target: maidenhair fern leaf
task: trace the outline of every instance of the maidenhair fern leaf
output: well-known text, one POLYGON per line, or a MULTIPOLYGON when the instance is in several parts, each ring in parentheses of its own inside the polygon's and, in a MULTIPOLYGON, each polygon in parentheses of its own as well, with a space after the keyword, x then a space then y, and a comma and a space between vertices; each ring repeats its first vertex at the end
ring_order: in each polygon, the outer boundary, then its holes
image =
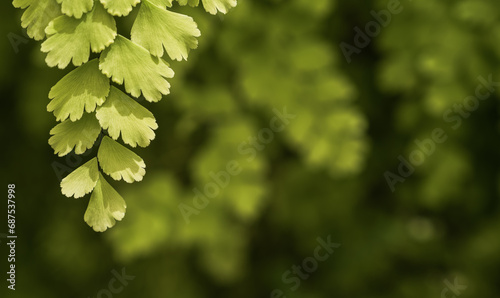
MULTIPOLYGON (((211 14, 215 15, 219 11, 225 14, 229 11, 229 9, 236 6, 237 4, 237 0, 202 0, 205 10, 211 14)), ((199 0, 177 0, 180 5, 184 5, 188 4, 191 6, 198 6, 199 2, 199 0)))
POLYGON ((156 102, 162 99, 162 94, 168 94, 170 86, 166 78, 172 78, 174 73, 165 61, 160 58, 152 57, 146 49, 120 35, 118 35, 114 43, 101 54, 99 67, 103 73, 113 80, 113 82, 120 84, 124 83, 126 91, 135 97, 139 97, 142 91, 143 96, 150 102, 156 102))
POLYGON ((95 111, 96 107, 102 104, 109 93, 110 88, 109 79, 99 71, 98 64, 98 60, 94 59, 79 67, 72 71, 60 80, 50 91, 49 96, 52 100, 47 106, 47 110, 54 113, 57 121, 63 121, 69 117, 71 121, 75 121, 81 118, 85 110, 88 113, 95 111))
POLYGON ((221 13, 225 14, 228 12, 230 8, 235 7, 237 4, 237 0, 202 0, 205 10, 211 14, 215 15, 218 11, 223 12, 221 13))
POLYGON ((51 20, 61 15, 61 9, 59 4, 54 0, 14 0, 13 3, 14 7, 19 8, 26 9, 21 18, 21 23, 23 28, 27 28, 27 32, 30 37, 36 40, 41 40, 45 38, 45 29, 51 20))
POLYGON ((199 5, 199 0, 177 0, 178 3, 183 6, 188 5, 193 6, 191 7, 195 7, 199 5))
POLYGON ((97 183, 99 175, 98 165, 97 158, 94 158, 89 161, 78 168, 71 173, 62 180, 61 185, 62 192, 65 196, 70 197, 79 198, 89 193, 93 190, 97 183))
POLYGON ((63 15, 50 22, 45 31, 49 37, 42 45, 41 50, 47 54, 46 63, 53 68, 56 64, 59 68, 64 68, 72 61, 75 66, 77 66, 88 61, 90 52, 99 52, 112 43, 117 34, 116 24, 114 18, 106 12, 100 3, 96 3, 92 11, 84 15, 81 19, 77 19, 63 15))
POLYGON ((172 5, 173 0, 150 0, 148 1, 158 6, 163 7, 171 7, 172 5))
POLYGON ((97 177, 99 177, 92 194, 86 211, 84 217, 85 222, 97 232, 103 232, 109 228, 114 227, 116 220, 120 221, 124 217, 126 210, 126 204, 124 200, 116 190, 107 182, 100 172, 97 177))
POLYGON ((115 180, 123 180, 129 183, 142 180, 145 173, 145 168, 146 166, 142 158, 141 158, 136 154, 122 145, 116 142, 107 136, 105 136, 102 140, 97 156, 101 167, 104 172, 109 175, 115 180))
POLYGON ((59 156, 63 156, 69 153, 74 149, 76 154, 81 154, 92 147, 101 132, 101 127, 98 122, 94 113, 90 114, 86 114, 79 120, 74 122, 67 120, 55 126, 49 133, 53 136, 49 139, 49 143, 59 156))
POLYGON ((118 16, 125 16, 129 14, 132 10, 134 6, 138 4, 141 0, 100 0, 100 1, 111 15, 118 16))
POLYGON ((149 50, 152 55, 159 57, 163 56, 164 48, 171 59, 178 60, 187 59, 188 54, 190 49, 195 49, 198 44, 196 37, 200 37, 200 32, 197 27, 197 25, 192 18, 185 15, 168 11, 149 2, 150 1, 144 0, 141 5, 138 15, 131 31, 131 40, 149 50))
POLYGON ((92 9, 94 4, 94 0, 57 0, 58 3, 61 4, 61 9, 64 14, 78 19, 82 17, 83 14, 88 12, 92 9))
MULTIPOLYGON (((97 156, 75 170, 61 181, 62 193, 69 197, 79 198, 93 191, 84 219, 95 231, 103 232, 124 217, 126 206, 122 197, 107 183, 98 168, 116 180, 123 180, 129 183, 143 180, 146 166, 143 159, 116 141, 121 137, 124 144, 145 147, 155 138, 156 120, 152 113, 129 96, 137 97, 143 96, 147 101, 156 102, 169 93, 170 85, 167 79, 173 78, 174 74, 168 63, 161 58, 166 54, 173 60, 186 60, 191 49, 197 48, 200 34, 196 23, 191 17, 170 11, 165 7, 172 7, 174 0, 143 0, 131 29, 130 40, 118 34, 114 16, 127 16, 141 0, 13 0, 13 6, 25 9, 22 18, 22 26, 27 29, 28 35, 37 40, 47 39, 41 44, 41 51, 47 54, 45 61, 51 67, 66 68, 70 63, 78 67, 67 74, 53 86, 49 93, 50 101, 46 108, 60 121, 50 132, 49 144, 57 155, 64 156, 73 151, 77 154, 82 154, 93 146, 100 134, 104 134, 98 150, 97 156), (123 85, 127 94, 110 85, 110 79, 115 83, 123 85), (100 54, 99 58, 90 60, 91 51, 100 54)), ((219 12, 226 13, 228 9, 236 5, 236 0, 202 0, 205 10, 213 14, 219 12)), ((181 5, 199 6, 200 0, 176 0, 181 5)))
POLYGON ((203 2, 203 6, 207 12, 211 13, 212 14, 217 14, 217 11, 224 13, 224 14, 228 12, 231 8, 236 6, 236 0, 202 0, 203 2))
POLYGON ((115 87, 111 87, 110 94, 103 105, 97 109, 96 115, 102 128, 107 130, 109 136, 116 140, 121 134, 123 142, 133 147, 139 146, 144 147, 148 146, 155 136, 154 129, 159 128, 152 113, 127 95, 115 87))

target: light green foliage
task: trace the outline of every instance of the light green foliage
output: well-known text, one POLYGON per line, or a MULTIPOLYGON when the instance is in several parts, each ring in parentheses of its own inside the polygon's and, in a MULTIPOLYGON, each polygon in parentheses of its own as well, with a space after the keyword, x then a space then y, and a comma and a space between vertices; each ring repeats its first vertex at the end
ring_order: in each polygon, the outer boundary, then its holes
MULTIPOLYGON (((254 273, 250 249, 255 246, 251 242, 255 229, 262 223, 264 229, 286 230, 310 242, 322 228, 329 233, 329 229, 350 216, 357 194, 363 190, 341 185, 363 170, 368 148, 366 133, 368 123, 358 107, 355 85, 341 69, 337 50, 322 37, 320 28, 328 15, 322 8, 328 7, 328 1, 320 1, 319 8, 303 13, 309 2, 283 1, 283 5, 271 10, 267 9, 269 3, 242 1, 239 8, 230 14, 208 48, 199 47, 203 54, 212 56, 213 50, 221 60, 203 61, 194 69, 176 68, 176 80, 172 83, 183 91, 171 94, 180 118, 173 128, 180 152, 190 147, 190 139, 196 139, 196 152, 185 159, 188 165, 189 185, 183 188, 177 173, 169 169, 171 162, 183 154, 158 152, 162 158, 169 158, 166 164, 156 171, 151 169, 141 186, 128 190, 131 207, 139 213, 130 215, 120 228, 110 232, 109 240, 118 256, 127 261, 140 259, 143 255, 171 247, 183 251, 195 250, 199 267, 219 285, 238 285, 254 273), (274 108, 281 113, 285 110, 295 116, 286 123, 281 121, 276 124, 283 128, 275 133, 268 145, 260 141, 260 150, 249 144, 251 140, 270 127, 270 122, 275 116, 274 108), (213 198, 204 189, 215 184, 214 175, 219 174, 222 181, 228 164, 234 161, 240 170, 236 175, 231 175, 228 184, 221 182, 213 198), (208 204, 188 216, 189 224, 178 205, 194 207, 194 188, 208 199, 208 204), (186 79, 199 73, 203 75, 202 83, 186 79), (151 200, 149 205, 137 201, 146 196, 151 200), (151 233, 141 233, 151 227, 151 233), (339 183, 333 178, 342 178, 339 183)), ((288 259, 274 270, 273 262, 267 263, 257 271, 261 274, 270 270, 276 278, 276 287, 282 287, 280 277, 294 261, 288 259)), ((260 292, 252 292, 242 296, 258 297, 260 292)), ((182 297, 191 297, 184 291, 178 291, 182 297)), ((304 295, 304 297, 324 297, 328 295, 304 295)), ((308 247, 302 254, 307 254, 315 247, 308 247)), ((233 291, 228 297, 238 295, 233 291)))
POLYGON ((125 85, 125 90, 135 97, 139 97, 142 94, 149 102, 157 102, 162 99, 162 94, 166 96, 169 92, 170 85, 166 79, 174 77, 174 72, 163 59, 152 57, 147 50, 122 36, 118 35, 115 42, 101 54, 99 67, 102 72, 110 78, 116 83, 125 85))
POLYGON ((108 137, 106 135, 102 140, 98 153, 98 157, 100 165, 103 171, 117 181, 122 179, 129 183, 142 180, 145 173, 145 168, 146 166, 143 160, 137 155, 130 150, 108 137))
POLYGON ((58 3, 61 4, 61 10, 63 14, 70 16, 72 16, 78 19, 82 17, 83 14, 89 12, 92 8, 94 4, 94 0, 57 0, 58 3))
MULTIPOLYGON (((93 146, 100 134, 104 132, 97 156, 75 170, 61 181, 62 193, 69 197, 79 198, 93 191, 84 219, 96 231, 102 232, 123 218, 125 213, 125 202, 117 192, 106 182, 99 169, 116 180, 123 180, 129 183, 142 180, 145 173, 145 161, 129 149, 115 141, 121 136, 123 142, 132 147, 147 147, 155 137, 156 120, 152 113, 126 94, 112 85, 110 81, 123 86, 127 93, 137 98, 142 95, 148 102, 157 102, 170 92, 170 83, 166 80, 173 78, 174 72, 162 57, 166 51, 171 60, 186 60, 190 50, 197 47, 200 34, 197 24, 191 17, 167 10, 166 7, 172 7, 172 0, 144 0, 140 6, 138 14, 131 30, 131 41, 118 33, 114 16, 127 16, 141 0, 14 0, 12 5, 26 10, 22 17, 22 26, 28 29, 28 34, 36 40, 47 38, 41 45, 41 51, 47 54, 45 61, 51 67, 65 68, 71 63, 76 67, 51 88, 49 95, 50 101, 46 109, 53 113, 59 123, 50 132, 49 143, 57 155, 64 156, 73 151, 77 154, 83 154, 93 146), (89 61, 91 52, 99 54, 99 58, 89 61)), ((236 5, 236 1, 208 1, 204 3, 206 10, 214 14, 219 10, 226 13, 227 9, 236 5)), ((193 6, 197 6, 199 2, 189 2, 193 6)))
POLYGON ((110 93, 104 104, 97 109, 96 115, 101 127, 107 130, 108 134, 115 140, 119 139, 120 133, 124 143, 134 147, 138 145, 142 147, 148 146, 155 136, 154 129, 159 128, 152 113, 138 103, 127 95, 114 87, 111 87, 110 93))
POLYGON ((229 9, 236 6, 237 2, 236 0, 202 0, 203 4, 204 7, 206 11, 214 15, 219 11, 225 14, 229 11, 229 9))
POLYGON ((134 6, 138 4, 141 0, 100 0, 100 1, 111 15, 116 16, 125 16, 129 14, 132 10, 134 6))
MULTIPOLYGON (((45 54, 28 56, 38 63, 26 63, 26 51, 39 51, 34 42, 21 46, 21 53, 0 60, 2 72, 12 93, 4 110, 5 123, 17 124, 0 127, 6 136, 4 181, 19 177, 30 180, 30 187, 21 187, 23 207, 18 224, 30 246, 18 245, 23 284, 30 285, 19 289, 21 297, 103 297, 114 268, 126 267, 127 274, 137 276, 115 297, 182 298, 224 298, 285 297, 294 298, 369 297, 377 298, 458 297, 500 297, 497 274, 500 263, 500 193, 498 120, 500 40, 500 7, 496 0, 420 1, 400 1, 401 13, 391 15, 389 22, 348 64, 339 46, 342 41, 354 45, 354 25, 361 29, 377 20, 372 13, 390 8, 391 0, 251 0, 242 2, 226 16, 213 17, 200 7, 179 6, 176 0, 168 10, 192 15, 202 33, 197 50, 190 52, 188 62, 172 62, 167 54, 163 57, 175 72, 170 95, 158 104, 151 104, 141 97, 136 101, 152 112, 159 126, 154 140, 148 148, 131 148, 120 133, 115 141, 139 154, 148 166, 143 182, 130 184, 110 178, 100 169, 103 177, 125 198, 128 214, 119 222, 102 209, 90 208, 88 214, 105 222, 99 231, 116 222, 116 227, 96 236, 82 219, 90 194, 82 200, 59 199, 48 162, 58 162, 75 169, 97 154, 99 141, 82 156, 46 159, 45 153, 51 150, 44 141, 54 119, 40 112, 48 102, 42 96, 64 71, 39 68, 45 54), (274 107, 281 112, 284 108, 295 117, 265 145, 258 134, 270 126, 274 107), (467 118, 463 98, 490 91, 476 79, 491 74, 495 90, 467 118), (217 183, 211 174, 224 171, 232 159, 243 169, 212 197, 204 189, 217 183), (317 237, 343 244, 313 271, 317 237), (448 139, 432 148, 428 142, 435 127, 444 129, 448 139), (407 160, 414 150, 413 160, 426 159, 408 176, 399 156, 407 160), (387 170, 405 179, 391 191, 384 174, 387 170), (449 109, 462 123, 457 129, 442 114, 449 109), (443 281, 455 282, 468 288, 455 294, 443 281), (180 203, 193 209, 188 224, 179 209, 180 203), (196 201, 194 187, 208 199, 196 201), (306 280, 293 273, 293 266, 308 276, 306 280), (248 143, 256 137, 261 149, 248 143), (273 289, 283 290, 283 295, 272 293, 273 289), (426 143, 417 147, 415 139, 426 143)), ((126 38, 141 7, 139 3, 127 18, 116 18, 121 34, 126 38)), ((89 193, 97 186, 98 172, 86 183, 85 176, 75 178, 74 187, 89 184, 89 193)), ((98 114, 116 92, 112 91, 91 115, 98 114)), ((166 8, 170 1, 150 0, 154 4, 166 8)), ((1 22, 13 22, 7 9, 1 22)), ((110 126, 100 134, 113 138, 110 126)), ((123 87, 111 84, 135 100, 123 87)), ((13 52, 8 42, 3 52, 13 52)), ((70 64, 64 74, 75 67, 70 64)))
POLYGON ((172 5, 173 0, 149 0, 149 2, 158 6, 163 7, 171 7, 172 5))
POLYGON ((68 197, 72 197, 79 198, 89 193, 93 190, 97 183, 99 174, 97 158, 94 158, 89 161, 75 170, 61 181, 61 185, 62 193, 68 197))
MULTIPOLYGON (((489 0, 446 2, 424 1, 408 3, 405 7, 405 18, 395 19, 394 24, 388 27, 380 38, 377 48, 386 53, 391 53, 381 60, 378 84, 381 90, 400 95, 402 99, 396 104, 397 117, 395 127, 404 127, 404 131, 413 133, 421 140, 429 137, 430 132, 434 127, 442 128, 447 136, 446 144, 438 145, 435 153, 426 160, 421 170, 421 182, 417 186, 410 183, 400 186, 401 192, 405 192, 408 201, 416 201, 420 205, 435 211, 446 210, 460 196, 479 197, 478 190, 467 183, 476 162, 469 155, 470 148, 463 150, 459 147, 464 137, 468 135, 474 118, 494 100, 491 94, 483 101, 479 101, 478 110, 465 117, 461 116, 463 123, 455 130, 445 116, 457 115, 463 105, 464 98, 478 95, 478 75, 487 78, 491 73, 494 81, 498 81, 498 68, 491 63, 499 53, 498 42, 490 43, 498 28, 498 6, 496 2, 489 0), (426 22, 421 21, 425 17, 426 22)), ((416 149, 412 139, 406 145, 406 153, 416 149)), ((479 132, 473 132, 472 139, 479 132)))
MULTIPOLYGON (((219 11, 225 14, 229 11, 229 9, 236 6, 237 2, 237 0, 202 0, 203 5, 206 11, 214 15, 219 11)), ((199 0, 177 0, 180 5, 185 5, 189 4, 191 6, 198 6, 199 2, 199 0)))
POLYGON ((123 190, 127 193, 128 208, 135 211, 131 212, 127 215, 127 220, 120 224, 120 228, 111 230, 107 236, 114 242, 118 242, 121 244, 115 248, 119 258, 123 260, 132 260, 138 256, 150 253, 161 245, 167 243, 174 243, 177 233, 183 230, 184 223, 180 221, 177 205, 179 198, 184 197, 184 191, 176 178, 170 174, 149 172, 147 179, 139 185, 131 185, 123 190), (147 228, 147 233, 143 228, 147 228))
POLYGON ((116 24, 114 18, 105 12, 101 4, 96 4, 91 12, 87 13, 80 19, 75 19, 64 15, 57 18, 51 22, 45 30, 48 38, 42 45, 41 50, 47 53, 46 63, 52 67, 57 65, 60 68, 64 68, 72 61, 76 67, 88 61, 90 50, 95 53, 99 52, 112 43, 117 34, 116 24))
POLYGON ((178 60, 187 59, 188 53, 190 49, 195 49, 198 44, 196 37, 201 36, 196 24, 192 18, 182 14, 171 12, 155 5, 146 0, 144 0, 141 5, 137 18, 131 31, 131 40, 147 49, 153 55, 159 57, 163 56, 164 48, 171 59, 178 60))
POLYGON ((417 92, 424 95, 425 112, 436 117, 441 118, 444 111, 470 94, 470 82, 476 83, 476 76, 485 75, 487 66, 490 62, 475 45, 484 41, 490 40, 495 30, 491 23, 497 13, 495 9, 486 9, 492 5, 491 0, 480 0, 476 1, 459 1, 452 5, 441 2, 424 1, 416 3, 408 3, 406 20, 396 19, 397 25, 388 27, 380 40, 379 47, 385 51, 394 53, 382 60, 380 86, 386 90, 403 92, 408 99, 417 92), (421 25, 418 16, 429 14, 428 20, 421 25), (393 43, 394 39, 401 39, 400 43, 393 43), (462 68, 468 72, 466 76, 461 72, 462 68), (435 12, 444 12, 439 17, 435 12), (473 28, 483 28, 478 32, 473 28), (466 31, 462 26, 469 26, 466 31), (457 84, 452 82, 463 82, 457 84))
POLYGON ((252 122, 248 119, 235 117, 222 122, 213 129, 213 136, 209 143, 202 147, 198 155, 194 157, 192 165, 193 178, 196 186, 201 190, 214 179, 210 175, 211 172, 216 173, 220 171, 227 171, 228 164, 235 161, 240 171, 237 175, 231 175, 229 183, 226 187, 221 188, 220 192, 212 201, 213 208, 220 208, 231 213, 244 222, 250 222, 256 219, 259 214, 268 190, 265 183, 265 175, 267 166, 262 155, 254 158, 240 153, 239 148, 242 136, 252 136, 257 135, 258 130, 252 122))
POLYGON ((112 187, 99 172, 99 178, 90 199, 89 205, 85 213, 84 218, 85 222, 97 232, 103 232, 107 229, 114 226, 116 220, 120 220, 124 217, 126 209, 126 204, 124 200, 116 190, 112 187))
POLYGON ((96 107, 102 105, 109 93, 110 87, 109 80, 98 70, 98 60, 94 59, 79 67, 74 70, 61 79, 50 91, 49 96, 52 100, 47 106, 47 110, 54 113, 57 121, 62 121, 68 118, 73 122, 81 118, 84 112, 90 113, 95 111, 96 107))
POLYGON ((101 131, 101 127, 98 122, 94 113, 90 114, 86 114, 80 119, 74 122, 68 119, 58 124, 50 131, 51 137, 48 142, 54 150, 55 154, 62 156, 66 155, 74 149, 76 154, 81 154, 92 147, 101 131))
POLYGON ((27 32, 30 37, 36 40, 41 40, 45 38, 45 29, 51 20, 52 20, 61 14, 60 9, 60 5, 54 0, 14 0, 13 5, 18 8, 26 9, 21 18, 23 28, 27 28, 27 32))
POLYGON ((184 6, 185 5, 189 5, 195 7, 193 6, 198 6, 199 2, 199 0, 177 0, 177 1, 179 4, 184 6))
MULTIPOLYGON (((270 17, 278 18, 280 22, 275 22, 271 28, 258 33, 260 37, 257 39, 251 34, 240 35, 236 30, 225 29, 222 33, 227 41, 221 46, 225 55, 234 59, 239 66, 238 72, 241 77, 241 87, 248 99, 250 105, 270 110, 274 107, 286 107, 289 113, 301 115, 295 120, 291 120, 289 126, 283 132, 285 139, 305 160, 311 166, 318 168, 325 168, 333 175, 339 177, 355 174, 361 170, 368 147, 365 135, 367 124, 360 112, 353 103, 356 93, 344 74, 335 69, 339 62, 332 53, 334 49, 328 44, 314 36, 314 23, 298 22, 293 18, 285 17, 290 12, 278 10, 271 16, 258 10, 258 6, 245 3, 245 8, 255 16, 251 21, 237 16, 229 20, 231 27, 254 26, 258 28, 265 27, 270 17), (234 52, 243 53, 235 56, 234 52)), ((323 13, 319 10, 310 19, 321 20, 323 13)))

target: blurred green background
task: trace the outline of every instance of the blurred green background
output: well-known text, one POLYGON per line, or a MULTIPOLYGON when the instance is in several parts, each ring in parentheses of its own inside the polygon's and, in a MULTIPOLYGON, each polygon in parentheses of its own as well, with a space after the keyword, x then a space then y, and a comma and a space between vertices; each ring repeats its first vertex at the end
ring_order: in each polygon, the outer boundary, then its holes
MULTIPOLYGON (((498 89, 478 105, 456 128, 443 117, 475 92, 479 76, 500 82, 500 5, 494 0, 400 0, 400 11, 347 63, 339 45, 343 42, 354 45, 356 30, 375 20, 371 11, 387 10, 391 1, 365 0, 343 1, 321 0, 242 0, 226 15, 211 16, 199 8, 174 8, 194 17, 202 31, 198 49, 192 51, 187 62, 171 62, 175 74, 170 94, 157 104, 140 101, 154 113, 160 127, 150 147, 135 150, 147 163, 147 173, 142 183, 112 183, 128 204, 126 217, 105 233, 96 233, 82 221, 89 197, 77 200, 62 196, 58 179, 96 154, 95 149, 85 157, 57 158, 48 144, 49 131, 57 122, 46 110, 49 89, 68 71, 46 67, 39 43, 24 37, 20 24, 21 10, 14 9, 9 1, 2 3, 0 56, 2 160, 1 180, 6 194, 0 210, 6 210, 7 184, 15 182, 17 194, 17 292, 8 291, 4 274, 0 297, 282 297, 320 298, 341 297, 500 297, 500 238, 498 89), (399 155, 406 159, 417 147, 415 140, 428 140, 435 128, 443 128, 447 137, 404 182, 396 183, 393 193, 384 176, 387 170, 398 175, 399 155), (194 188, 201 189, 213 181, 209 173, 223 171, 232 159, 243 169, 186 224, 178 205, 193 206, 194 188), (304 277, 291 282, 289 270, 314 256, 318 237, 342 245, 304 277), (295 117, 266 144, 259 140, 254 155, 245 152, 252 137, 263 138, 277 110, 285 109, 295 117), (122 268, 134 279, 112 283, 122 268), (458 282, 458 290, 449 285, 458 282)), ((1 272, 7 272, 5 238, 1 238, 1 272)), ((121 34, 128 36, 131 23, 121 21, 121 34)), ((0 234, 7 233, 6 224, 0 224, 0 234)), ((1 211, 0 219, 6 223, 6 212, 1 211)))

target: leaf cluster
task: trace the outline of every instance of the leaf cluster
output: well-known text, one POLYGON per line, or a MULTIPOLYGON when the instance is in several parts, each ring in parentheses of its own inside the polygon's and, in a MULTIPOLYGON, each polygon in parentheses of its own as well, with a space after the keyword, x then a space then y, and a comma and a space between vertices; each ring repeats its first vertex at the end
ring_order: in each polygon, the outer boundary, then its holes
MULTIPOLYGON (((42 40, 41 51, 45 53, 47 66, 63 69, 71 65, 76 67, 53 86, 49 93, 50 101, 46 109, 60 122, 50 132, 49 143, 57 156, 64 156, 73 151, 77 154, 82 154, 100 141, 97 156, 78 168, 61 181, 62 193, 69 197, 80 198, 91 192, 90 202, 84 217, 85 222, 95 230, 101 232, 111 227, 125 216, 126 205, 123 199, 106 180, 103 173, 118 181, 123 180, 129 183, 143 180, 146 166, 144 160, 126 147, 147 147, 155 137, 155 130, 158 126, 152 113, 134 99, 143 96, 148 102, 157 102, 170 92, 169 80, 175 75, 167 60, 187 60, 190 50, 197 48, 200 32, 195 21, 189 16, 171 11, 174 0, 14 0, 13 5, 24 10, 21 21, 29 36, 36 40, 42 40), (116 17, 127 17, 135 7, 139 10, 132 26, 130 39, 118 34, 116 17), (90 60, 91 53, 99 54, 99 58, 90 60), (122 84, 125 92, 119 90, 122 84)), ((202 0, 205 10, 211 14, 224 13, 236 5, 236 0, 202 0)), ((179 5, 199 6, 199 1, 188 1, 178 0, 179 5)))

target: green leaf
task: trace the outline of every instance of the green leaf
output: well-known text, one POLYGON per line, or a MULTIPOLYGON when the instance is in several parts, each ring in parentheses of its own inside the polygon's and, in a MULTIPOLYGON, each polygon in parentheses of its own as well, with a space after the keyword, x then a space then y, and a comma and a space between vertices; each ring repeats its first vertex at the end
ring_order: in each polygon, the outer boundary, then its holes
POLYGON ((195 49, 198 44, 196 37, 200 37, 200 32, 197 27, 197 25, 192 18, 185 15, 168 11, 149 2, 150 1, 144 0, 142 4, 135 22, 131 30, 131 40, 149 50, 152 55, 159 57, 163 56, 164 48, 172 60, 178 60, 187 59, 188 54, 190 49, 195 49))
POLYGON ((230 8, 235 7, 237 4, 237 0, 202 0, 205 10, 211 14, 215 15, 218 11, 223 12, 221 13, 225 14, 228 12, 230 8))
POLYGON ((177 0, 177 1, 180 5, 184 6, 189 4, 190 6, 195 7, 199 5, 199 0, 177 0))
POLYGON ((77 18, 77 19, 81 18, 83 14, 88 12, 92 9, 94 4, 94 0, 57 0, 58 3, 61 4, 62 10, 62 12, 66 15, 77 18))
POLYGON ((41 40, 45 38, 45 29, 51 20, 61 15, 61 11, 60 6, 55 0, 14 0, 13 3, 14 7, 23 9, 27 9, 23 14, 21 20, 21 24, 23 28, 27 28, 27 32, 30 37, 36 40, 41 40))
POLYGON ((63 121, 69 117, 71 121, 76 121, 82 117, 84 110, 88 113, 92 112, 105 101, 106 97, 109 93, 110 86, 109 79, 99 71, 98 64, 98 60, 94 59, 79 67, 72 71, 60 80, 56 85, 52 87, 49 93, 49 98, 53 100, 47 105, 47 110, 54 113, 57 121, 63 121))
POLYGON ((59 156, 63 156, 71 152, 74 148, 76 154, 81 154, 92 147, 101 131, 101 128, 96 118, 95 114, 86 114, 79 120, 74 122, 67 120, 55 126, 49 133, 53 136, 49 139, 49 143, 54 150, 59 156))
POLYGON ((61 186, 62 192, 65 196, 70 197, 74 196, 75 199, 82 197, 93 190, 98 180, 98 176, 99 172, 98 167, 97 158, 94 158, 89 161, 75 170, 67 176, 61 181, 61 186))
POLYGON ((77 66, 88 61, 91 50, 96 53, 101 51, 113 42, 117 34, 116 24, 114 18, 108 14, 100 4, 96 3, 92 11, 84 15, 81 19, 77 19, 63 15, 50 22, 45 31, 49 37, 42 45, 41 50, 47 54, 46 63, 51 67, 57 66, 60 68, 64 68, 72 61, 75 66, 77 66))
POLYGON ((143 96, 150 102, 156 102, 161 100, 162 94, 168 94, 170 85, 165 78, 172 78, 174 73, 163 59, 151 56, 149 52, 141 46, 131 41, 120 35, 118 35, 114 43, 101 54, 99 67, 103 73, 113 80, 113 82, 120 84, 125 84, 126 91, 135 97, 139 97, 142 91, 143 96))
POLYGON ((111 87, 110 93, 104 104, 97 109, 96 115, 101 127, 108 130, 108 133, 115 141, 121 134, 123 142, 133 147, 137 145, 144 147, 148 146, 155 136, 154 129, 159 128, 152 113, 127 95, 115 87, 111 87))
POLYGON ((148 1, 158 6, 163 7, 171 7, 172 5, 173 0, 150 0, 148 1))
MULTIPOLYGON (((225 14, 229 11, 229 9, 236 6, 237 4, 237 0, 202 0, 203 4, 204 7, 206 11, 214 15, 219 11, 225 14)), ((184 5, 189 4, 189 5, 194 7, 199 5, 199 0, 177 0, 177 1, 180 5, 184 5)))
POLYGON ((142 180, 145 173, 145 168, 146 166, 142 158, 130 150, 106 136, 102 140, 97 156, 101 167, 104 172, 109 175, 115 180, 120 180, 122 179, 129 183, 142 180))
POLYGON ((114 226, 117 220, 120 221, 125 216, 126 208, 126 203, 119 193, 107 182, 103 176, 99 173, 99 178, 92 194, 86 211, 84 217, 85 222, 97 232, 102 232, 114 226))
POLYGON ((110 14, 116 16, 125 16, 129 14, 132 10, 134 6, 138 4, 141 0, 100 0, 100 1, 104 6, 108 12, 110 14))

